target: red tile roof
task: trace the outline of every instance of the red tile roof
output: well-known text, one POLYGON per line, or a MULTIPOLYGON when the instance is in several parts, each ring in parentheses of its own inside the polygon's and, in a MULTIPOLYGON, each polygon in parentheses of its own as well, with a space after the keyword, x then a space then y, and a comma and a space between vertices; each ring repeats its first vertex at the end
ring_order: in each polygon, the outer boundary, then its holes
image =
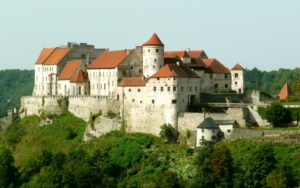
POLYGON ((207 69, 213 73, 222 74, 229 74, 230 72, 231 71, 216 59, 202 59, 202 61, 205 65, 207 69))
POLYGON ((205 53, 203 50, 188 50, 187 52, 190 57, 193 58, 201 58, 202 54, 205 53))
POLYGON ((240 64, 236 64, 231 70, 244 70, 244 69, 240 64))
POLYGON ((286 82, 279 93, 278 94, 280 100, 286 100, 289 96, 293 94, 293 92, 288 83, 286 82))
POLYGON ((183 58, 190 57, 188 53, 186 52, 188 51, 165 51, 164 53, 164 57, 167 58, 183 58))
POLYGON ((88 67, 88 69, 98 69, 102 68, 105 69, 110 68, 114 68, 118 66, 127 56, 129 51, 127 50, 121 50, 117 51, 106 51, 100 54, 88 67))
POLYGON ((77 70, 77 71, 72 77, 70 81, 73 82, 87 82, 89 81, 87 72, 86 72, 82 69, 81 68, 77 70))
POLYGON ((151 78, 171 77, 192 77, 197 78, 198 76, 192 71, 188 68, 183 66, 179 66, 176 64, 167 64, 164 66, 157 72, 153 75, 152 74, 151 78))
POLYGON ((50 55, 55 49, 56 48, 44 48, 41 52, 35 64, 43 64, 44 62, 50 55))
POLYGON ((58 79, 61 80, 69 80, 73 77, 72 76, 78 68, 81 62, 80 60, 71 60, 73 61, 68 61, 61 72, 58 79))
POLYGON ((59 64, 64 57, 68 54, 71 49, 69 48, 55 48, 55 49, 48 57, 43 63, 45 65, 55 65, 59 64))
POLYGON ((145 86, 146 80, 141 77, 126 77, 128 78, 123 78, 121 82, 120 81, 119 86, 124 87, 134 87, 145 86))
POLYGON ((164 46, 164 45, 157 35, 158 34, 154 33, 149 40, 144 43, 143 46, 164 46))

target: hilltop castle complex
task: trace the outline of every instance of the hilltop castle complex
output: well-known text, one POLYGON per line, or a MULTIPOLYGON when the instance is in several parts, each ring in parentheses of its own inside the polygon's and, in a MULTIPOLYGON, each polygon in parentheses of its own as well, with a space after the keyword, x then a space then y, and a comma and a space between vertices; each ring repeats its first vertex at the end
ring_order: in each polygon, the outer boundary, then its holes
MULTIPOLYGON (((67 98, 68 100, 66 108, 71 112, 87 121, 91 113, 95 114, 99 111, 112 111, 119 114, 125 120, 128 132, 145 132, 158 135, 161 124, 170 124, 178 129, 197 129, 188 126, 183 128, 179 124, 186 120, 180 119, 188 110, 194 107, 199 107, 204 115, 210 112, 205 112, 205 108, 201 108, 201 104, 209 104, 208 99, 217 94, 227 93, 230 97, 222 97, 227 100, 221 103, 228 103, 232 96, 240 96, 245 92, 244 77, 244 70, 241 65, 237 64, 230 70, 216 59, 208 57, 204 51, 198 50, 165 51, 164 44, 157 35, 153 34, 150 39, 140 46, 130 49, 111 51, 107 49, 99 49, 85 43, 68 43, 66 47, 46 48, 42 50, 35 64, 35 76, 33 96, 22 98, 22 107, 26 114, 57 113, 63 111, 61 102, 52 102, 67 98)), ((241 126, 245 125, 244 109, 240 108, 226 109, 224 117, 236 120, 241 126)), ((197 121, 193 119, 189 121, 197 121)))

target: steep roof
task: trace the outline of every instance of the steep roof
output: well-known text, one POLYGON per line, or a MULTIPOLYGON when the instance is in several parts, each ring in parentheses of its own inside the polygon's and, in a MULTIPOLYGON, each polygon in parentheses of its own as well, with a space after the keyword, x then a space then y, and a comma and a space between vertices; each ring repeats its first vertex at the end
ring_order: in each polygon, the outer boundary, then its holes
POLYGON ((230 72, 228 68, 226 67, 216 59, 202 59, 202 61, 208 69, 211 72, 219 74, 229 74, 230 72))
POLYGON ((289 82, 286 82, 279 93, 278 94, 280 100, 286 100, 289 96, 293 94, 293 92, 288 83, 289 82))
POLYGON ((206 53, 202 50, 187 50, 188 55, 192 58, 201 58, 202 55, 206 53))
POLYGON ((154 33, 149 40, 144 43, 143 46, 164 46, 164 45, 160 39, 157 35, 158 34, 154 33))
POLYGON ((89 81, 88 77, 87 72, 86 73, 83 69, 79 68, 81 69, 78 69, 74 75, 72 77, 70 81, 73 82, 85 82, 89 81))
POLYGON ((244 70, 244 69, 240 64, 236 64, 231 70, 244 70))
POLYGON ((61 72, 58 79, 61 80, 69 80, 71 79, 73 74, 74 74, 81 62, 80 60, 71 60, 73 61, 68 61, 61 72))
POLYGON ((50 55, 55 49, 56 48, 43 48, 35 64, 43 64, 44 62, 50 55))
POLYGON ((88 67, 88 69, 103 69, 114 68, 118 66, 127 56, 129 52, 128 50, 118 50, 116 51, 106 51, 100 54, 88 67))
POLYGON ((164 57, 167 58, 186 58, 190 57, 188 53, 186 52, 188 51, 165 51, 164 53, 164 57))
POLYGON ((134 87, 145 86, 146 81, 141 77, 125 77, 127 78, 123 78, 121 82, 117 85, 119 86, 126 87, 134 87))
POLYGON ((218 124, 210 117, 207 117, 197 128, 213 129, 219 129, 219 128, 218 124))
POLYGON ((48 56, 42 64, 47 65, 55 65, 59 64, 64 57, 69 53, 71 49, 69 48, 55 48, 52 53, 48 56))
POLYGON ((188 68, 183 66, 179 66, 176 64, 167 64, 164 66, 157 72, 153 75, 150 77, 153 78, 172 77, 190 77, 197 78, 198 76, 192 71, 188 68))

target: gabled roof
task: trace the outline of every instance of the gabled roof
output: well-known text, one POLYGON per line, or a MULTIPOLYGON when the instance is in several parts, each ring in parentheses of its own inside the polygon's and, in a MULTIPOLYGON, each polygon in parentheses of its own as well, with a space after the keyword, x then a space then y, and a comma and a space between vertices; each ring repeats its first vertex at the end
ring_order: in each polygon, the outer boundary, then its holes
POLYGON ((210 117, 207 117, 197 128, 213 129, 219 129, 219 128, 218 124, 210 117))
POLYGON ((73 61, 68 61, 61 72, 58 79, 61 80, 70 80, 75 72, 79 66, 81 62, 80 60, 71 60, 73 61))
POLYGON ((72 77, 70 81, 73 82, 85 82, 89 81, 88 77, 87 72, 86 73, 83 69, 79 68, 81 69, 78 69, 74 75, 72 77))
POLYGON ((210 72, 220 74, 229 74, 230 72, 228 68, 226 67, 216 59, 202 59, 202 61, 208 69, 210 72))
POLYGON ((240 64, 236 64, 231 70, 244 70, 244 69, 240 64))
POLYGON ((164 46, 164 45, 157 35, 158 34, 154 33, 149 40, 144 43, 143 46, 164 46))
POLYGON ((145 86, 146 80, 141 77, 125 77, 127 78, 123 78, 121 82, 117 85, 119 86, 124 87, 134 87, 145 86))
POLYGON ((106 51, 100 54, 88 67, 88 69, 105 69, 114 68, 118 66, 127 56, 129 52, 128 50, 118 50, 116 51, 106 51))
POLYGON ((55 65, 59 64, 64 57, 69 53, 71 49, 69 48, 55 48, 51 54, 47 57, 43 63, 45 65, 55 65))
POLYGON ((55 49, 56 48, 46 48, 42 49, 42 50, 35 64, 43 64, 45 61, 55 49))
POLYGON ((189 53, 188 55, 187 51, 165 51, 164 53, 164 57, 167 58, 190 58, 189 53))
POLYGON ((193 58, 201 58, 202 55, 206 53, 202 50, 188 50, 187 52, 190 57, 193 58))
POLYGON ((176 64, 167 64, 164 66, 157 72, 153 75, 152 74, 151 78, 155 78, 172 77, 188 77, 197 78, 198 76, 192 71, 188 68, 183 66, 180 66, 176 64))
POLYGON ((286 100, 289 96, 293 94, 293 92, 288 83, 289 82, 286 82, 279 93, 278 94, 280 100, 286 100))

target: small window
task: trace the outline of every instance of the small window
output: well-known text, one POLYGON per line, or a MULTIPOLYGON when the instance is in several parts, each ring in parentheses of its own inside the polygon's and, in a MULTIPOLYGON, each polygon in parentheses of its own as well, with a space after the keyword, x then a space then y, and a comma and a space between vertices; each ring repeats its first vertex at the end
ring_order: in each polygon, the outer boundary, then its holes
POLYGON ((160 80, 160 78, 157 78, 157 80, 160 80))
POLYGON ((142 91, 140 90, 142 89, 138 89, 138 92, 142 91))
POLYGON ((156 49, 156 53, 160 52, 159 51, 159 49, 156 49))
POLYGON ((163 87, 161 87, 161 91, 163 91, 163 87))
POLYGON ((153 91, 156 91, 156 87, 153 87, 153 91))
POLYGON ((229 129, 228 128, 227 133, 230 133, 232 131, 229 129))
POLYGON ((155 65, 153 65, 153 68, 155 68, 155 65))
POLYGON ((174 80, 176 80, 175 76, 173 79, 174 80))
POLYGON ((228 88, 228 84, 225 84, 225 88, 227 89, 228 88))
POLYGON ((213 78, 213 74, 211 72, 210 77, 211 80, 213 78))
POLYGON ((167 87, 167 90, 170 91, 170 87, 167 87))
POLYGON ((218 84, 215 84, 214 87, 217 88, 218 88, 218 84))
POLYGON ((237 85, 237 82, 235 82, 235 85, 237 85))
POLYGON ((228 75, 226 74, 224 76, 226 80, 228 77, 228 75))
POLYGON ((154 59, 154 62, 157 62, 157 59, 154 59))
POLYGON ((176 91, 176 87, 174 85, 173 90, 174 91, 176 91))
POLYGON ((148 49, 149 54, 150 53, 150 49, 148 49))
POLYGON ((128 91, 131 92, 131 89, 129 87, 128 91))
POLYGON ((172 104, 176 104, 177 102, 178 101, 174 99, 173 101, 172 99, 172 104))
POLYGON ((185 88, 181 87, 181 91, 185 90, 183 89, 185 88))
POLYGON ((192 87, 190 85, 189 90, 192 91, 192 87))
POLYGON ((238 73, 235 73, 235 78, 238 78, 238 73))
POLYGON ((142 104, 142 101, 139 102, 142 104))
POLYGON ((154 98, 153 100, 152 98, 152 104, 156 103, 155 102, 154 98))
POLYGON ((197 87, 195 87, 195 91, 197 91, 197 87))
POLYGON ((132 99, 132 102, 135 102, 135 99, 132 99))
POLYGON ((133 66, 131 66, 130 69, 133 70, 133 66))
POLYGON ((202 127, 201 131, 202 129, 202 133, 204 133, 204 129, 202 127))

